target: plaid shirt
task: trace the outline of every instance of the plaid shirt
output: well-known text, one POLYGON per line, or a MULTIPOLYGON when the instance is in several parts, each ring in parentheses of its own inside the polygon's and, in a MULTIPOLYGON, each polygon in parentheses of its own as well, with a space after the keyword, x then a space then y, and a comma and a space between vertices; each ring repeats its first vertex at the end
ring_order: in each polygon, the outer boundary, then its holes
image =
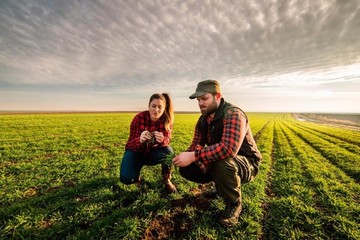
MULTIPOLYGON (((248 121, 247 120, 242 113, 238 108, 230 108, 226 113, 223 119, 223 130, 222 134, 221 141, 209 146, 205 146, 203 139, 205 137, 207 138, 205 142, 210 142, 211 132, 210 134, 211 129, 209 128, 206 136, 202 136, 201 129, 201 119, 199 119, 196 125, 195 129, 195 133, 191 144, 187 151, 195 151, 195 162, 200 168, 203 172, 207 171, 210 164, 212 162, 228 158, 229 157, 235 157, 239 150, 243 142, 244 138, 247 129, 247 124, 241 124, 248 121)), ((209 115, 206 119, 208 124, 213 120, 209 115)))
POLYGON ((138 151, 142 151, 149 152, 151 148, 167 146, 169 145, 171 137, 172 125, 170 131, 165 130, 165 115, 161 116, 158 121, 152 121, 150 117, 150 111, 144 111, 137 114, 133 119, 130 126, 130 134, 127 142, 125 146, 126 150, 138 151), (150 132, 156 131, 161 132, 164 134, 164 139, 162 143, 157 143, 153 144, 149 142, 140 143, 140 137, 141 133, 146 130, 150 132))

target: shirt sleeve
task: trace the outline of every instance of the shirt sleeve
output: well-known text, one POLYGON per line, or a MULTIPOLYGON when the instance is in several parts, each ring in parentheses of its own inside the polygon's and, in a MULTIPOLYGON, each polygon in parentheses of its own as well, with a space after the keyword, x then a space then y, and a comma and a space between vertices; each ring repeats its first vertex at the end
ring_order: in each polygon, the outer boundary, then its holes
POLYGON ((132 121, 130 127, 130 132, 127 144, 126 143, 126 148, 135 151, 143 150, 144 146, 140 141, 140 136, 143 128, 143 124, 141 120, 141 115, 139 114, 137 114, 132 121))
POLYGON ((234 157, 239 150, 245 137, 247 122, 246 118, 244 117, 239 109, 235 108, 231 108, 225 115, 223 125, 223 130, 222 137, 220 142, 206 147, 205 148, 199 147, 195 149, 195 154, 196 162, 200 168, 203 168, 212 162, 225 159, 229 157, 234 157))
POLYGON ((200 132, 200 130, 201 120, 199 119, 196 125, 192 142, 190 146, 188 147, 187 152, 191 152, 196 150, 197 147, 201 145, 202 136, 200 132))
POLYGON ((159 143, 158 146, 163 146, 161 147, 168 146, 170 144, 172 133, 173 125, 171 125, 170 128, 170 130, 164 130, 163 132, 164 138, 163 142, 159 143))

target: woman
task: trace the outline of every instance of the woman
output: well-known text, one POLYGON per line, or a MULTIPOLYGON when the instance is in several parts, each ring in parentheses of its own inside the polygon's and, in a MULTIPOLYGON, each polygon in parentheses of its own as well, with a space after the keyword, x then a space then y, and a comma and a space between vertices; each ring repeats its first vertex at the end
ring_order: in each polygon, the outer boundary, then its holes
POLYGON ((122 160, 120 172, 120 181, 125 184, 130 184, 134 183, 141 184, 140 173, 141 168, 145 165, 154 165, 161 164, 162 172, 162 181, 168 194, 176 191, 176 188, 171 181, 171 176, 172 164, 165 164, 168 155, 173 154, 173 150, 169 144, 170 142, 174 117, 172 102, 168 94, 163 93, 161 94, 153 94, 150 98, 148 106, 149 110, 143 111, 137 114, 131 122, 129 139, 125 147, 125 152, 122 160))

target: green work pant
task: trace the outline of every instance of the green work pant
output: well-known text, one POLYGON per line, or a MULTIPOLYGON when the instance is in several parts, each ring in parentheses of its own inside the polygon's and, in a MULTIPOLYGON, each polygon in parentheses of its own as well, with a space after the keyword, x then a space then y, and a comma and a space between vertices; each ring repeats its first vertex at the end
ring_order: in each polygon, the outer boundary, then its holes
POLYGON ((235 202, 239 200, 241 204, 241 183, 242 184, 252 181, 255 176, 255 171, 253 166, 249 160, 244 156, 240 156, 238 155, 234 158, 229 158, 222 160, 216 161, 211 163, 210 168, 206 173, 202 172, 196 163, 193 163, 186 167, 179 168, 179 171, 182 176, 190 181, 201 183, 207 183, 213 181, 215 182, 216 188, 220 196, 224 198, 226 201, 235 202))

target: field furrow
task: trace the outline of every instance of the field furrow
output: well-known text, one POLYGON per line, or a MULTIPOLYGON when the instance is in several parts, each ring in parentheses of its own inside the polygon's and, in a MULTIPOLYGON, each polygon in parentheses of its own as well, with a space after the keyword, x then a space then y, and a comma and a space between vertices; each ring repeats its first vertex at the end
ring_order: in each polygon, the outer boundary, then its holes
POLYGON ((328 141, 298 128, 290 123, 286 123, 289 128, 297 135, 301 138, 307 143, 319 151, 324 157, 330 161, 335 165, 340 168, 350 176, 354 178, 355 181, 360 182, 360 154, 355 154, 351 152, 346 149, 340 147, 335 144, 328 141))
POLYGON ((294 134, 291 128, 288 127, 288 124, 283 124, 284 131, 288 141, 294 153, 303 164, 306 169, 305 175, 308 180, 308 187, 313 189, 315 193, 312 197, 315 201, 316 208, 319 212, 323 230, 322 231, 327 239, 332 239, 336 236, 341 236, 345 239, 358 239, 360 235, 357 227, 359 223, 358 215, 360 211, 359 203, 360 199, 358 193, 360 190, 360 185, 331 163, 318 151, 310 145, 302 138, 294 134))
POLYGON ((353 153, 358 154, 356 153, 360 152, 360 145, 352 142, 351 140, 346 141, 334 136, 334 135, 324 133, 324 132, 314 130, 311 128, 309 128, 300 123, 295 123, 294 126, 304 131, 314 135, 323 139, 334 144, 335 144, 340 147, 348 150, 353 153))
POLYGON ((348 141, 341 140, 340 138, 334 137, 334 136, 310 129, 301 124, 294 124, 294 127, 301 129, 303 131, 318 137, 331 143, 332 143, 353 153, 356 154, 360 152, 360 145, 355 144, 348 141))
MULTIPOLYGON (((119 184, 119 168, 129 132, 130 122, 135 113, 80 113, 76 114, 0 114, 0 239, 252 239, 256 240, 301 239, 360 239, 359 220, 360 211, 359 158, 359 132, 312 123, 295 121, 290 113, 252 113, 248 114, 257 145, 263 156, 259 172, 254 181, 242 186, 243 208, 238 225, 230 229, 221 226, 218 220, 225 206, 221 197, 210 197, 202 193, 208 186, 190 182, 181 177, 178 168, 174 168, 172 179, 178 190, 176 194, 166 195, 161 182, 160 166, 147 166, 142 169, 141 174, 144 184, 140 186, 119 184)), ((177 153, 184 151, 190 146, 199 113, 175 114, 175 119, 171 145, 177 153)))
POLYGON ((351 143, 360 146, 360 132, 358 131, 343 128, 337 127, 318 124, 306 122, 302 122, 295 120, 291 121, 297 124, 295 125, 300 125, 310 130, 308 131, 313 131, 339 139, 341 141, 351 143))
POLYGON ((304 176, 304 170, 303 163, 297 158, 287 140, 286 136, 283 131, 281 124, 277 121, 275 125, 274 140, 274 167, 272 179, 272 183, 273 197, 269 203, 269 216, 265 226, 267 239, 288 239, 296 237, 303 239, 313 239, 322 237, 320 227, 321 223, 317 217, 316 205, 312 197, 314 193, 313 189, 309 188, 307 180, 304 176))
POLYGON ((245 234, 244 237, 248 237, 250 239, 257 239, 264 235, 264 230, 263 223, 266 218, 267 214, 267 201, 268 203, 267 189, 271 174, 272 159, 271 155, 272 151, 273 131, 273 121, 272 121, 265 124, 263 128, 256 134, 257 138, 257 144, 262 153, 263 159, 261 162, 259 172, 255 179, 252 183, 246 184, 242 187, 243 191, 243 201, 244 211, 241 217, 241 221, 243 225, 250 229, 256 227, 256 231, 252 231, 252 234, 245 234))
POLYGON ((268 239, 266 228, 269 217, 269 204, 274 195, 272 187, 272 179, 274 168, 275 161, 274 156, 274 121, 270 121, 265 126, 269 126, 269 128, 262 129, 255 137, 258 143, 258 147, 262 150, 263 162, 260 167, 260 172, 257 181, 261 181, 264 193, 262 201, 262 220, 261 218, 262 225, 262 229, 261 234, 257 239, 268 239), (263 132, 267 129, 267 133, 263 132))

